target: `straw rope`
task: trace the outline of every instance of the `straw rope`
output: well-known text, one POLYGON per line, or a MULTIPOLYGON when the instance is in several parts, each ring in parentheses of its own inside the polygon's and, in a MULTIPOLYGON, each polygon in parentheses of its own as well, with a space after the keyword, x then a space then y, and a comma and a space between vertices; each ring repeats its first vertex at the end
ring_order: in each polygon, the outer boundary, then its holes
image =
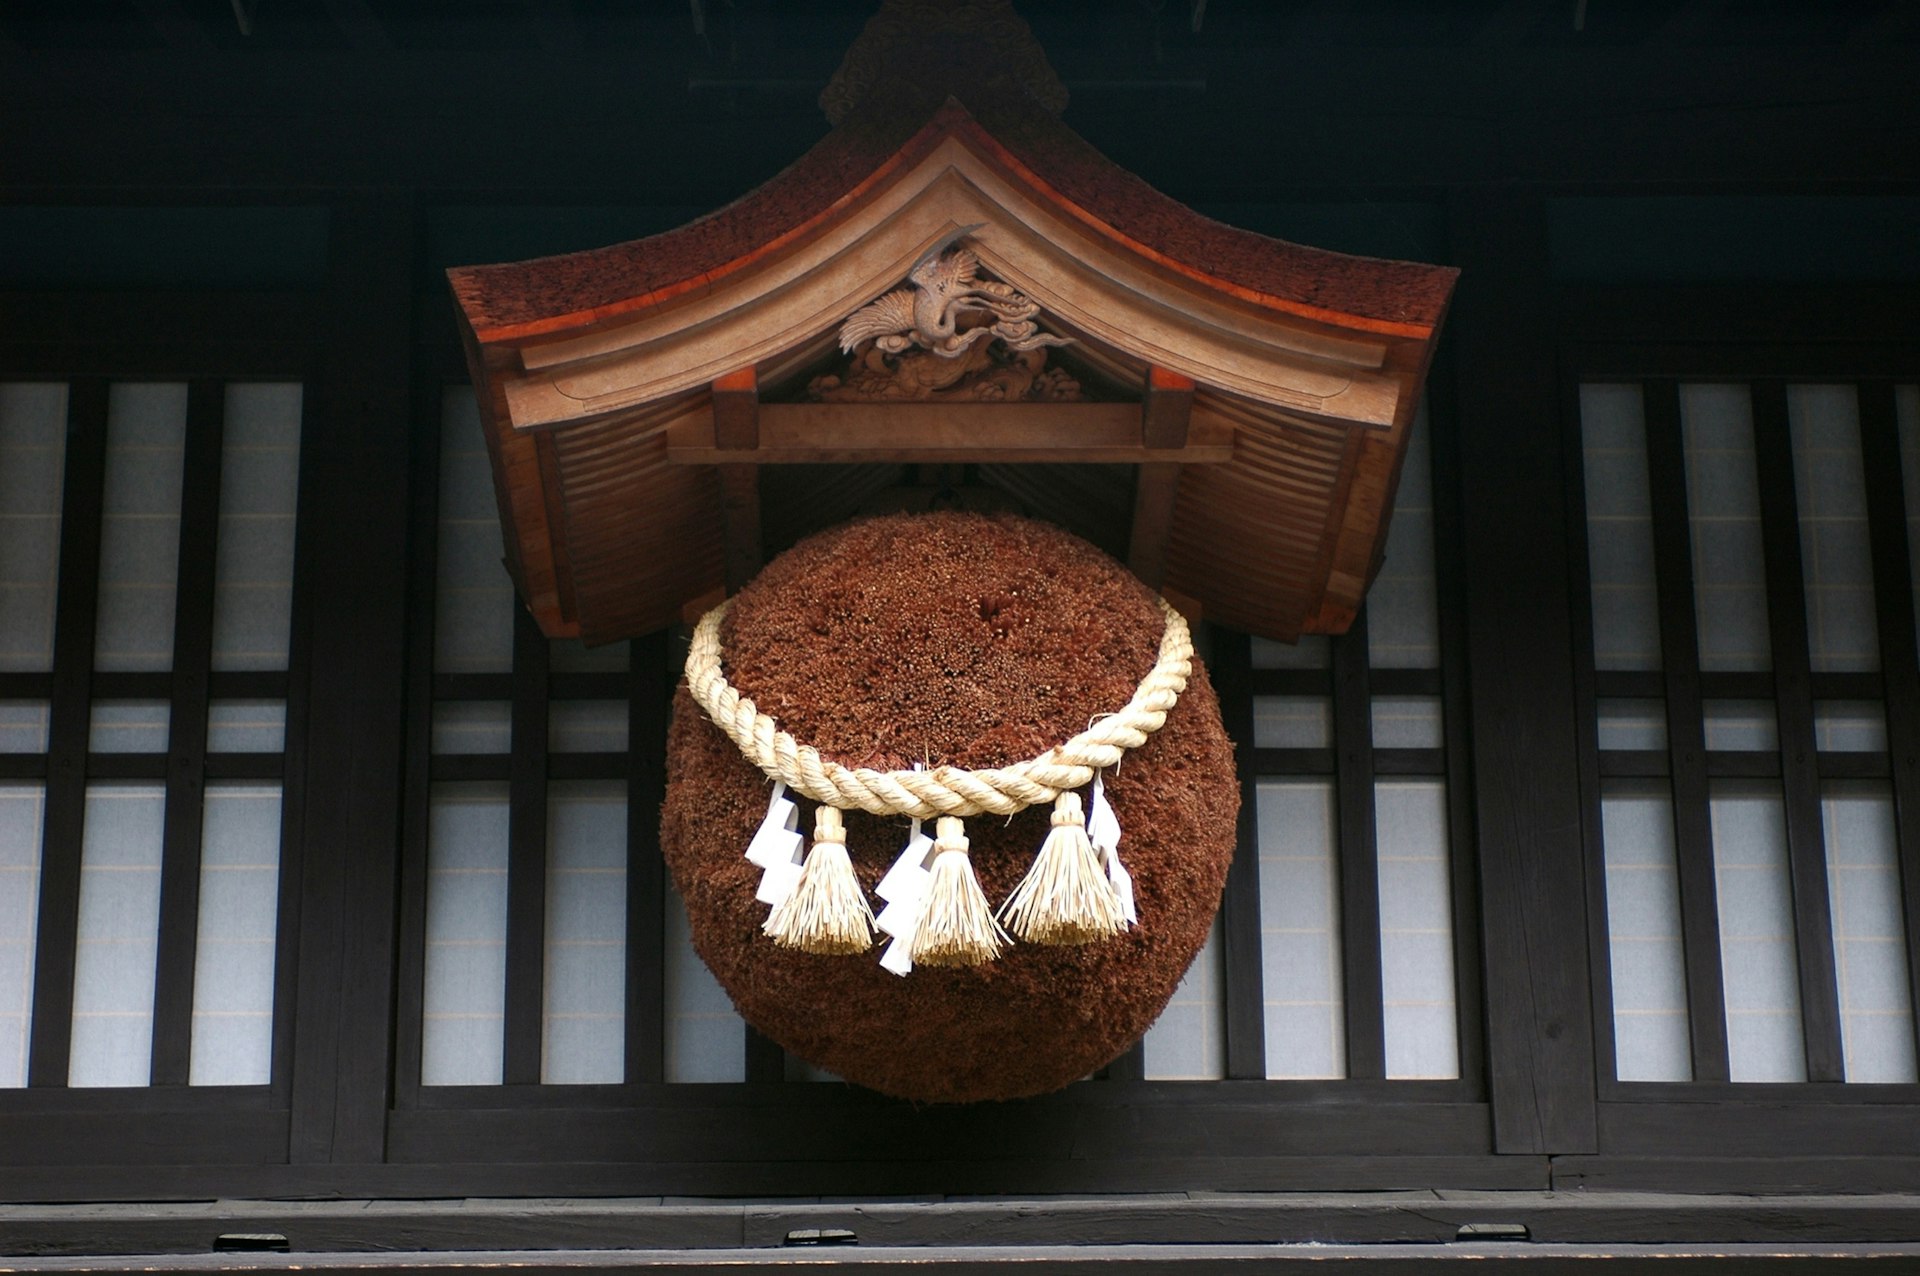
POLYGON ((1157 600, 1166 622, 1156 662, 1124 708, 1093 723, 1086 731, 1032 759, 1004 767, 969 770, 944 765, 928 770, 881 771, 846 767, 797 742, 728 682, 722 672, 721 623, 727 608, 726 602, 706 613, 695 629, 685 671, 694 699, 757 767, 804 796, 836 807, 930 819, 943 815, 1012 814, 1089 784, 1096 771, 1116 764, 1128 749, 1137 748, 1160 727, 1188 683, 1194 651, 1187 622, 1165 600, 1157 600))

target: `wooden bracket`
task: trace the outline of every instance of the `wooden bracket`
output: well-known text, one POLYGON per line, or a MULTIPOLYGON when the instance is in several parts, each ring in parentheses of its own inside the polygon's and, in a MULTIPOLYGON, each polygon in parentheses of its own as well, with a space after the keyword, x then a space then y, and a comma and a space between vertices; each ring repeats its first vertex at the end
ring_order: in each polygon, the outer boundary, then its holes
POLYGON ((717 379, 711 385, 711 392, 715 448, 725 450, 751 450, 759 447, 759 405, 757 381, 754 368, 750 366, 717 379))
POLYGON ((1192 379, 1158 366, 1150 366, 1142 406, 1141 434, 1143 446, 1149 449, 1177 449, 1187 446, 1195 384, 1192 379))

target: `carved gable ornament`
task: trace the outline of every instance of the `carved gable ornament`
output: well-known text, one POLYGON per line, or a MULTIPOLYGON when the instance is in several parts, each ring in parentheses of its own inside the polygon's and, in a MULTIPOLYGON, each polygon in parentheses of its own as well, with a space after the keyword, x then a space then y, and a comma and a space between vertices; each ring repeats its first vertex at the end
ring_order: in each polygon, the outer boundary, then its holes
POLYGON ((1259 236, 1201 217, 1112 164, 1056 119, 1065 95, 1005 0, 952 5, 887 4, 822 97, 837 127, 794 165, 732 205, 675 231, 593 252, 449 271, 495 470, 511 573, 545 632, 603 642, 657 629, 751 574, 774 511, 757 478, 768 467, 797 463, 855 466, 870 486, 887 466, 967 463, 1038 516, 1070 523, 1059 484, 1033 482, 1033 464, 1100 463, 1076 472, 1129 519, 1115 534, 1139 575, 1209 618, 1277 639, 1347 627, 1381 558, 1393 487, 1456 272, 1444 267, 1351 257, 1259 236), (912 51, 930 39, 949 52, 936 75, 912 51))

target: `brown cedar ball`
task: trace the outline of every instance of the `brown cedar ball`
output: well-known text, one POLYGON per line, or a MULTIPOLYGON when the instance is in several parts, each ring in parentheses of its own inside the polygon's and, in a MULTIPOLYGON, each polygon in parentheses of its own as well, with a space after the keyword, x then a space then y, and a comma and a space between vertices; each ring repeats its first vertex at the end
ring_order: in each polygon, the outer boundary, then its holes
MULTIPOLYGON (((1199 665, 1163 728, 1107 775, 1107 792, 1124 831, 1120 853, 1134 880, 1140 925, 1115 939, 1074 948, 1016 944, 982 967, 916 968, 903 979, 879 968, 880 948, 856 956, 818 956, 781 948, 760 932, 769 908, 753 899, 760 871, 741 858, 770 798, 770 783, 693 702, 683 681, 674 704, 661 835, 666 862, 687 905, 694 946, 749 1023, 798 1057, 869 1089, 920 1102, 966 1102, 1049 1093, 1098 1069, 1135 1042, 1159 1015, 1209 931, 1233 851, 1239 797, 1232 752, 1210 683, 1199 665)), ((901 770, 919 761, 976 768, 1028 759, 1084 730, 1094 716, 1123 708, 1155 661, 1164 626, 1151 592, 1117 562, 1060 528, 1018 517, 945 512, 873 518, 819 534, 781 555, 737 596, 721 630, 726 677, 797 739, 848 765, 901 770)), ((1027 871, 1049 828, 1050 804, 1007 816, 968 817, 972 864, 996 909, 1027 871)), ((909 835, 908 819, 847 812, 847 848, 869 898, 909 835)), ((802 831, 812 830, 814 803, 802 800, 802 831)))

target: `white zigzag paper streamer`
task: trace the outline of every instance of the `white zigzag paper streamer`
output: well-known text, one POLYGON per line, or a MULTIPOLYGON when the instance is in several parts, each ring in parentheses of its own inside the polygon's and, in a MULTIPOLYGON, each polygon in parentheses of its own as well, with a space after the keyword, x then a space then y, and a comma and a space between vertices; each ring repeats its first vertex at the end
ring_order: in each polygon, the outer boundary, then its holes
POLYGON ((745 859, 764 870, 755 897, 760 902, 776 906, 786 901, 797 889, 803 869, 806 839, 798 830, 799 814, 797 804, 786 797, 787 787, 784 782, 776 782, 766 815, 745 852, 745 859))

